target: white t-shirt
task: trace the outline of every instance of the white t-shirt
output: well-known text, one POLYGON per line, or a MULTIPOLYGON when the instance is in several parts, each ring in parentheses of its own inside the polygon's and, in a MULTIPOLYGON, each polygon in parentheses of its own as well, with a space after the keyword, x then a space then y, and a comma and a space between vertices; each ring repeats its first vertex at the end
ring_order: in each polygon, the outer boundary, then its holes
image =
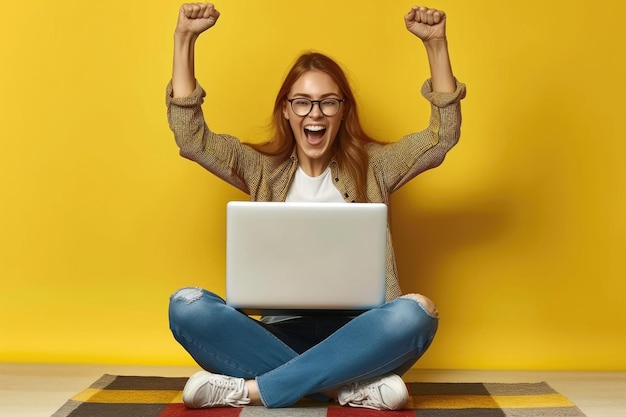
POLYGON ((319 176, 315 177, 308 176, 299 165, 286 197, 286 202, 345 202, 337 188, 333 185, 331 171, 330 167, 327 167, 325 171, 319 176))

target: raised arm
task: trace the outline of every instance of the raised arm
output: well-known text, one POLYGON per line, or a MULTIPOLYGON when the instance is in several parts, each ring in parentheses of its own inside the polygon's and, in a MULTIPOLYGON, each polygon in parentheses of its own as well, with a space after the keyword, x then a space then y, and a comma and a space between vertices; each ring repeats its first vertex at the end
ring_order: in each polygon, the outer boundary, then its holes
POLYGON ((178 20, 174 36, 174 48, 172 81, 173 97, 184 97, 189 95, 194 91, 196 84, 194 62, 194 53, 195 43, 201 33, 214 26, 220 15, 212 4, 202 3, 188 3, 182 5, 179 12, 178 20))
POLYGON ((430 68, 433 91, 438 92, 454 92, 456 89, 456 84, 452 70, 448 49, 446 33, 446 16, 444 12, 436 9, 430 9, 426 7, 415 6, 404 16, 406 27, 409 31, 416 36, 421 39, 426 49, 430 68))

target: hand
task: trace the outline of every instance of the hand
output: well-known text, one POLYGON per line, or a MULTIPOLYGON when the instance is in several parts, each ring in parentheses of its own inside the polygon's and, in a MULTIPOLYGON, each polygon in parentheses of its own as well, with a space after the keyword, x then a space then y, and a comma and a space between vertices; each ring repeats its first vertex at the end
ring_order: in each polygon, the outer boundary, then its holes
POLYGON ((418 37, 424 42, 436 40, 445 40, 446 36, 445 30, 446 16, 444 12, 439 10, 426 8, 428 7, 413 6, 409 12, 404 16, 406 27, 409 31, 418 37))
POLYGON ((215 8, 213 4, 207 3, 186 3, 181 6, 175 32, 181 34, 187 34, 198 35, 215 25, 220 15, 219 11, 215 8))

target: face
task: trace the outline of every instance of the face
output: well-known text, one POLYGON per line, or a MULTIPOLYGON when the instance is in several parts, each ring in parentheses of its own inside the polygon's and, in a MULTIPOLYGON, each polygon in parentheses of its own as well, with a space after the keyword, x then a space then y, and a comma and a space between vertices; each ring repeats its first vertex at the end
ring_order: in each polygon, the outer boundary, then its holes
MULTIPOLYGON (((327 116, 323 114, 318 104, 314 104, 309 114, 305 116, 298 116, 293 110, 290 103, 286 102, 283 110, 284 116, 289 122, 295 138, 298 158, 301 166, 309 175, 315 176, 321 174, 332 158, 331 151, 342 121, 343 106, 341 103, 338 113, 333 116, 327 116)), ((328 98, 344 99, 338 86, 328 74, 318 71, 309 71, 301 76, 294 84, 289 92, 288 99, 306 98, 312 100, 322 100, 328 98)))

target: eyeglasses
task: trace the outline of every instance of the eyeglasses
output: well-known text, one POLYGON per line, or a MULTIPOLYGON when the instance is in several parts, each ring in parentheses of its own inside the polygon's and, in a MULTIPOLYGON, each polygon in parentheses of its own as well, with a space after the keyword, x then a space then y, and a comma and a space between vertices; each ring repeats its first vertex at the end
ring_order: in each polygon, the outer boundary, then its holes
POLYGON ((346 99, 328 98, 320 100, 311 100, 307 98, 295 98, 286 100, 290 103, 292 109, 295 114, 301 117, 305 117, 312 111, 314 104, 317 104, 322 114, 328 117, 334 116, 339 112, 341 105, 346 99))

